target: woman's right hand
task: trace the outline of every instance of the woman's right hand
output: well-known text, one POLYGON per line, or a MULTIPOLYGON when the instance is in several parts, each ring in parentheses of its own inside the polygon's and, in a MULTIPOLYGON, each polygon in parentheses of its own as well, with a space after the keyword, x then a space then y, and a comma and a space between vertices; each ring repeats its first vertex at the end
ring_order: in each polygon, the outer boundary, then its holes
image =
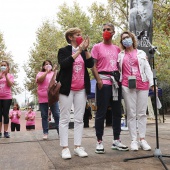
POLYGON ((88 48, 89 44, 89 37, 87 36, 79 46, 79 49, 80 51, 85 50, 88 48))

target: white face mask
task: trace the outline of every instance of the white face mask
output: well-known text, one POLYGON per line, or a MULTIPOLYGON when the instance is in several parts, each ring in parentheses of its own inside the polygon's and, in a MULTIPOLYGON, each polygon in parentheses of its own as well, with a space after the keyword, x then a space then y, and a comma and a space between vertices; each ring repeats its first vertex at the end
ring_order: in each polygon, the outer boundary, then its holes
POLYGON ((46 65, 45 68, 47 70, 51 70, 52 68, 52 66, 50 65, 46 65))
POLYGON ((1 66, 0 69, 1 67, 1 71, 5 71, 7 67, 5 66, 1 66))

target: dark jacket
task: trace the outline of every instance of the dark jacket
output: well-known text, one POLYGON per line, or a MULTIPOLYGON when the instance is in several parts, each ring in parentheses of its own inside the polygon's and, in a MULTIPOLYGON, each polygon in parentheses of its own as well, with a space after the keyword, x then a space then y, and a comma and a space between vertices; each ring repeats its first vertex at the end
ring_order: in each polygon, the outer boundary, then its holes
MULTIPOLYGON (((60 70, 59 75, 57 79, 58 82, 59 80, 61 84, 60 93, 68 96, 70 92, 72 79, 73 64, 74 60, 72 57, 72 46, 70 45, 67 46, 59 49, 58 54, 58 62, 60 65, 60 70)), ((91 88, 90 82, 90 78, 88 73, 87 68, 92 68, 94 64, 94 61, 92 57, 88 59, 86 59, 85 53, 86 52, 82 51, 81 55, 83 58, 85 66, 85 74, 84 79, 86 94, 90 94, 91 88)))

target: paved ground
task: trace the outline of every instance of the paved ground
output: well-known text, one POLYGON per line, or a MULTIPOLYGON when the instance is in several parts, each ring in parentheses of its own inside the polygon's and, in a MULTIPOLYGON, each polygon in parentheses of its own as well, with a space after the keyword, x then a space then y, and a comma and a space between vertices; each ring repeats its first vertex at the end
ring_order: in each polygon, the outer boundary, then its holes
MULTIPOLYGON (((104 140, 104 144, 106 152, 105 154, 95 154, 95 148, 96 140, 94 128, 91 127, 95 124, 93 119, 90 123, 90 128, 84 129, 84 133, 83 138, 82 145, 86 150, 89 155, 87 158, 80 158, 74 155, 73 154, 73 129, 69 129, 69 143, 70 149, 72 153, 72 159, 68 160, 63 160, 60 155, 61 149, 59 145, 59 138, 57 134, 56 130, 50 130, 49 134, 49 138, 46 142, 42 140, 41 120, 39 112, 38 111, 36 118, 36 130, 31 132, 25 131, 25 120, 23 119, 22 123, 23 123, 21 132, 15 132, 11 133, 11 138, 7 139, 3 138, 0 139, 0 151, 1 155, 0 162, 0 170, 74 170, 139 170, 165 170, 158 158, 154 157, 146 159, 133 160, 126 162, 122 161, 126 158, 142 156, 153 155, 155 151, 156 144, 155 129, 155 124, 153 120, 148 120, 147 133, 146 137, 153 150, 147 151, 140 150, 136 152, 130 151, 123 152, 121 151, 114 151, 110 149, 112 141, 112 129, 109 127, 105 128, 104 140)), ((159 123, 159 147, 161 150, 162 154, 170 154, 170 116, 165 116, 165 123, 159 123)), ((122 131, 121 139, 125 144, 129 146, 130 142, 129 133, 128 131, 122 131)), ((167 167, 170 169, 170 158, 163 158, 164 161, 167 167)))

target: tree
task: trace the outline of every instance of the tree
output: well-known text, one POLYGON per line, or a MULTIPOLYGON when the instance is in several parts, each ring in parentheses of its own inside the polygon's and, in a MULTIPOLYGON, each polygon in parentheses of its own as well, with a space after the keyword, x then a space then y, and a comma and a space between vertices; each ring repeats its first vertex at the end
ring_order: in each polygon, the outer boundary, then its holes
POLYGON ((62 32, 58 31, 54 23, 50 23, 49 21, 45 21, 42 25, 37 31, 36 34, 37 38, 36 39, 36 43, 33 44, 33 46, 30 51, 30 54, 28 62, 24 64, 24 69, 26 73, 27 77, 27 79, 25 79, 25 86, 26 86, 28 90, 32 92, 32 94, 36 94, 36 88, 37 86, 35 81, 36 75, 41 69, 43 61, 47 60, 47 59, 52 61, 52 63, 57 65, 57 54, 59 47, 63 46, 66 43, 62 40, 64 39, 64 34, 63 36, 62 32))
POLYGON ((160 81, 164 81, 168 83, 170 83, 169 76, 170 72, 169 67, 170 46, 169 47, 170 41, 170 2, 163 0, 157 0, 154 4, 154 15, 153 22, 154 20, 153 26, 154 24, 153 31, 153 44, 158 47, 159 52, 160 50, 161 56, 158 56, 155 52, 155 60, 157 72, 158 80, 160 81))
POLYGON ((16 82, 17 76, 18 78, 17 74, 19 70, 18 69, 18 65, 14 62, 13 57, 10 52, 7 52, 6 50, 6 46, 4 40, 3 35, 0 31, 0 61, 8 61, 10 65, 10 71, 14 76, 14 86, 12 86, 12 92, 15 94, 17 94, 21 92, 22 90, 18 85, 18 83, 16 82))

